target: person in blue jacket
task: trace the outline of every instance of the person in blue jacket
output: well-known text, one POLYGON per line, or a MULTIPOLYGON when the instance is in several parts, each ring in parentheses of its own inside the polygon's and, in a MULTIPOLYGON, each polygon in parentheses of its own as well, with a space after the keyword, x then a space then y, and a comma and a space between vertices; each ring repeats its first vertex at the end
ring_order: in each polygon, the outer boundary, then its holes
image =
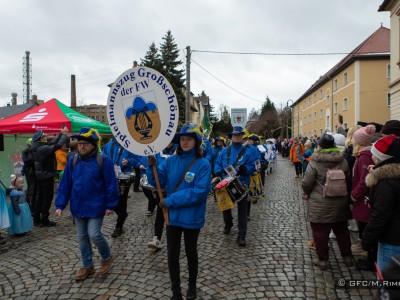
MULTIPOLYGON (((186 299, 195 299, 197 294, 196 285, 198 270, 198 259, 197 244, 200 230, 204 225, 205 221, 206 205, 211 179, 211 168, 210 164, 203 156, 201 150, 202 136, 197 132, 197 126, 190 124, 182 127, 179 133, 174 136, 173 143, 180 143, 175 154, 166 159, 164 162, 157 166, 157 169, 161 187, 166 189, 167 198, 160 200, 159 205, 168 209, 169 217, 169 224, 166 229, 168 257, 168 265, 173 295, 171 299, 182 299, 180 280, 180 266, 179 259, 180 255, 181 237, 183 232, 185 249, 188 262, 189 280, 188 290, 186 295, 186 299)), ((152 169, 157 163, 155 156, 149 156, 147 174, 150 185, 156 186, 152 169)))
POLYGON ((226 148, 225 139, 219 136, 218 136, 215 138, 215 142, 212 151, 212 171, 213 169, 218 156, 222 149, 226 148))
MULTIPOLYGON (((250 177, 255 171, 255 162, 257 158, 248 146, 242 145, 244 132, 242 127, 238 126, 234 126, 232 132, 227 136, 232 139, 232 145, 223 149, 217 159, 214 169, 214 176, 213 181, 227 176, 225 169, 230 165, 234 167, 241 182, 248 186, 250 182, 250 177)), ((237 241, 238 245, 243 247, 246 246, 247 218, 247 195, 242 200, 237 203, 238 215, 238 232, 237 241)), ((233 219, 231 209, 223 211, 223 217, 225 226, 223 233, 225 234, 229 234, 233 225, 233 219)))
POLYGON ((83 263, 83 267, 75 274, 75 280, 80 281, 85 279, 94 272, 92 242, 95 244, 98 249, 102 261, 98 274, 106 274, 111 268, 113 259, 109 245, 101 230, 102 228, 104 216, 111 215, 118 203, 118 187, 113 165, 111 161, 106 155, 97 153, 99 152, 100 137, 94 129, 85 127, 80 130, 79 135, 73 137, 78 138, 78 157, 74 165, 74 156, 70 158, 65 169, 64 174, 60 183, 55 201, 56 211, 56 215, 61 216, 69 201, 71 213, 74 217, 78 241, 83 263), (102 156, 102 165, 99 164, 98 155, 102 156))
MULTIPOLYGON (((112 162, 114 166, 114 170, 118 170, 118 172, 125 173, 131 173, 133 169, 139 162, 140 156, 135 155, 130 152, 124 148, 117 142, 115 138, 112 138, 105 146, 103 150, 103 154, 108 156, 112 162)), ((115 212, 118 216, 115 228, 111 235, 111 237, 115 238, 121 236, 123 232, 123 226, 128 215, 127 210, 127 205, 128 193, 121 193, 119 196, 119 200, 118 205, 115 210, 115 212)), ((122 181, 124 185, 127 182, 122 181)), ((127 189, 129 191, 130 184, 127 189)), ((126 187, 122 188, 126 190, 126 187)), ((140 174, 135 174, 138 176, 140 174)))

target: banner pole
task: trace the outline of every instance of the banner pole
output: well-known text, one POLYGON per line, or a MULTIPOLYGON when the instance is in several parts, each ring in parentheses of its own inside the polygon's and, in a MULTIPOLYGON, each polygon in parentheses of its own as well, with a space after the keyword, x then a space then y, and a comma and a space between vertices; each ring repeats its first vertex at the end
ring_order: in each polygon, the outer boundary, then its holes
MULTIPOLYGON (((154 176, 158 193, 160 200, 160 201, 164 199, 161 188, 158 175, 157 168, 155 165, 153 166, 152 167, 154 176)), ((168 209, 164 207, 162 207, 163 214, 166 225, 169 225, 169 222, 168 209)))

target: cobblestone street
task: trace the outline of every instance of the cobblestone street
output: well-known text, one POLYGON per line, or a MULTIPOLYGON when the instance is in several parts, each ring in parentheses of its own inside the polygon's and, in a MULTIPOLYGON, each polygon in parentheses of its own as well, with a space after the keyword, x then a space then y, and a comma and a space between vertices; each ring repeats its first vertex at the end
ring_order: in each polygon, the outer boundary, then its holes
MULTIPOLYGON (((239 248, 236 243, 237 227, 235 210, 233 231, 228 235, 222 234, 223 228, 222 215, 212 197, 208 200, 206 224, 199 234, 199 252, 198 299, 372 299, 375 292, 369 289, 356 288, 346 289, 334 286, 338 279, 357 279, 372 278, 374 273, 360 273, 355 267, 349 268, 343 263, 335 240, 331 240, 329 265, 328 270, 322 271, 312 266, 312 259, 317 257, 315 251, 307 248, 307 241, 311 236, 311 231, 305 217, 305 208, 300 186, 301 179, 295 179, 294 169, 288 160, 279 157, 276 168, 272 174, 266 176, 266 197, 251 207, 251 220, 248 224, 247 247, 239 248)), ((27 236, 18 238, 8 237, 3 230, 1 235, 6 237, 7 243, 0 248, 0 299, 170 299, 171 295, 167 263, 165 234, 161 240, 165 247, 157 253, 147 247, 147 243, 152 240, 155 216, 146 217, 147 200, 142 193, 131 193, 128 205, 129 213, 123 236, 112 240, 110 236, 115 224, 116 218, 115 214, 105 218, 103 231, 109 240, 115 260, 113 267, 108 275, 102 276, 95 274, 79 284, 73 280, 73 275, 81 266, 81 260, 69 209, 59 219, 52 215, 52 220, 57 221, 57 226, 52 228, 36 228, 27 236)), ((182 246, 181 261, 182 290, 185 296, 187 285, 187 266, 182 246)), ((96 249, 96 268, 101 264, 96 249)))

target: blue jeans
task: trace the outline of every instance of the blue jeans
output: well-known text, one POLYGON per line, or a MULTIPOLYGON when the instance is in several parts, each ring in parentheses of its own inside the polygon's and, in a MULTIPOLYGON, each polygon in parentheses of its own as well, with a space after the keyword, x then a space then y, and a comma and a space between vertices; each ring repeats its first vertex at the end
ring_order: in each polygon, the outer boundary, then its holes
POLYGON ((102 260, 104 261, 111 257, 111 251, 108 243, 106 239, 101 231, 103 222, 103 218, 84 218, 74 217, 77 233, 77 238, 79 245, 81 253, 84 268, 88 268, 93 266, 93 253, 92 246, 91 242, 93 242, 97 247, 102 260))
POLYGON ((382 271, 390 262, 392 257, 400 254, 400 246, 398 245, 393 245, 381 243, 378 243, 377 263, 380 270, 382 271))

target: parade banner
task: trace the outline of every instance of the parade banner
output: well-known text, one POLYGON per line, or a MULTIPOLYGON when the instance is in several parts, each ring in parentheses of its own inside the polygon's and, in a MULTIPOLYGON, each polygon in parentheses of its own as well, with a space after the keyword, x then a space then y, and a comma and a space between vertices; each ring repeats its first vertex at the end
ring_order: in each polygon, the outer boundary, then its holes
POLYGON ((177 98, 171 85, 165 77, 156 70, 146 67, 135 67, 126 71, 119 76, 112 86, 108 97, 107 110, 107 114, 109 125, 113 135, 120 145, 132 153, 143 156, 154 155, 162 151, 172 140, 175 134, 178 124, 179 114, 177 98))
POLYGON ((236 126, 241 126, 243 129, 246 125, 247 121, 247 108, 232 108, 231 111, 231 123, 233 127, 236 126))

